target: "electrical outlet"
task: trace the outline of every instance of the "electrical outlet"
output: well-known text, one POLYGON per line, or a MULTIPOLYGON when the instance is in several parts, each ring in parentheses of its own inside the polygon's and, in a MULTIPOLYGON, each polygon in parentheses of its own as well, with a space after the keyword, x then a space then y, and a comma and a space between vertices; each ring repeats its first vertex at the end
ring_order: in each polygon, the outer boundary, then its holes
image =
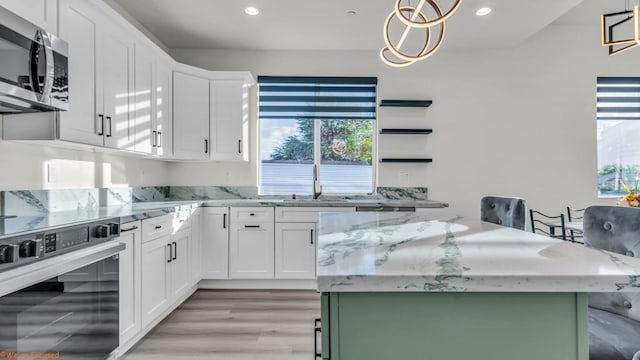
POLYGON ((53 164, 49 163, 48 165, 47 163, 47 183, 49 184, 53 184, 55 181, 56 183, 56 168, 53 164))

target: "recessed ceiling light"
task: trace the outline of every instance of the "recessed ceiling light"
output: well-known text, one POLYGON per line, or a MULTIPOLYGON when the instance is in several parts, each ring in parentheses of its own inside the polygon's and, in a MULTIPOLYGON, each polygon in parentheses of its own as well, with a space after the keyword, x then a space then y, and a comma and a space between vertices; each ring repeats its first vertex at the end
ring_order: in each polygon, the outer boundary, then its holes
POLYGON ((348 11, 347 12, 348 15, 353 15, 351 16, 357 15, 357 12, 352 10, 348 11))
POLYGON ((479 16, 485 16, 491 13, 492 11, 492 9, 488 7, 481 7, 483 8, 479 8, 476 12, 476 15, 479 16))
POLYGON ((257 8, 252 6, 248 6, 250 7, 245 8, 245 13, 248 15, 254 16, 259 14, 260 12, 261 11, 257 8))

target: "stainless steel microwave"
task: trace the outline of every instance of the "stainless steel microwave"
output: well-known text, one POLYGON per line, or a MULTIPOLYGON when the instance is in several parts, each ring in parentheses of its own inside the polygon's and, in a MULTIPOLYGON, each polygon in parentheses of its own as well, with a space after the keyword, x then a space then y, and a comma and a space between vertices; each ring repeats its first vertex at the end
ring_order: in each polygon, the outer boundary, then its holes
POLYGON ((46 111, 63 110, 69 110, 68 51, 68 44, 54 35, 42 29, 0 6, 0 113, 5 114, 46 111))

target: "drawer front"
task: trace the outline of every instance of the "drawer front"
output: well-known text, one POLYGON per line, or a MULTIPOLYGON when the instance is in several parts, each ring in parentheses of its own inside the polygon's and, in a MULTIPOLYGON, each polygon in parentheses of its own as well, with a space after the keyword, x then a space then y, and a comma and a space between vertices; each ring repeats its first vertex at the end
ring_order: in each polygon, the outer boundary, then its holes
POLYGON ((191 215, 193 210, 184 210, 174 213, 173 222, 173 231, 176 232, 181 230, 190 228, 191 226, 191 215))
POLYGON ((279 207, 275 209, 275 222, 300 222, 311 223, 309 222, 318 223, 319 221, 319 212, 355 212, 355 207, 279 207))
POLYGON ((230 213, 231 221, 250 222, 273 222, 274 218, 274 211, 273 207, 230 207, 230 213))
POLYGON ((172 231, 173 214, 168 214, 163 216, 142 220, 142 235, 143 243, 165 235, 170 235, 172 231))

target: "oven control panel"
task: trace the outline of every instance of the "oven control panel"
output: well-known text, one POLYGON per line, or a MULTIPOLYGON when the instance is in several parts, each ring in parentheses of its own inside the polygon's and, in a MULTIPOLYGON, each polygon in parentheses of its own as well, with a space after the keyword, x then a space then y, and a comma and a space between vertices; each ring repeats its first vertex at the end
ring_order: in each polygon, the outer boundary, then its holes
POLYGON ((120 232, 119 218, 91 223, 58 228, 48 231, 25 234, 11 238, 0 240, 0 271, 23 265, 57 255, 81 249, 93 245, 105 242, 119 236, 120 232))

